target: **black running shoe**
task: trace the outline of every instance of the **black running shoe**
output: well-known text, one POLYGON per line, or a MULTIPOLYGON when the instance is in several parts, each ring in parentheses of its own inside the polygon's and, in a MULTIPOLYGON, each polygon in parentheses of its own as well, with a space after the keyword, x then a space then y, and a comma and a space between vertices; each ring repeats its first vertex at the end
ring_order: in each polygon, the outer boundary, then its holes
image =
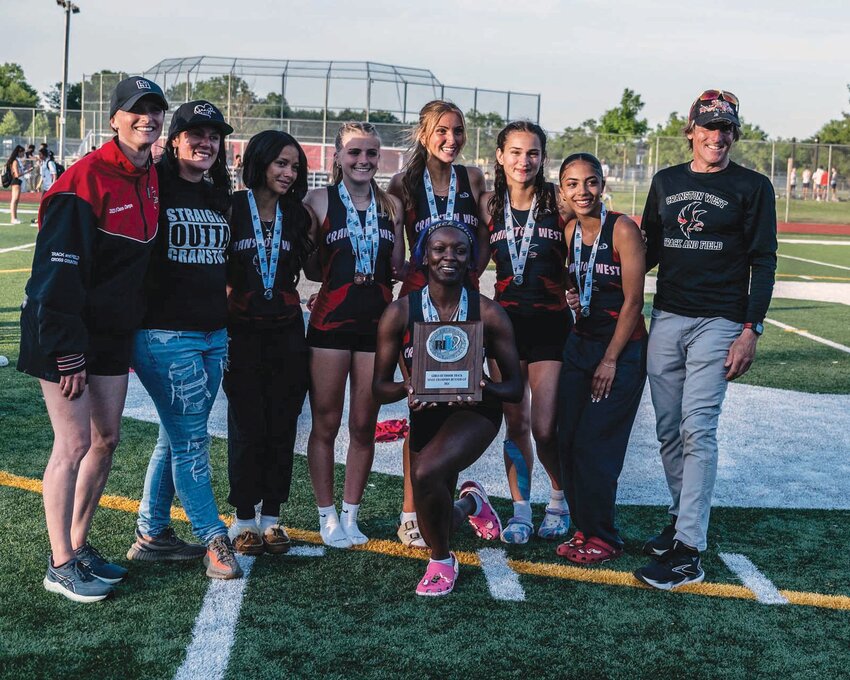
POLYGON ((671 590, 690 583, 698 583, 703 581, 704 576, 699 553, 696 549, 691 548, 676 540, 668 554, 662 558, 652 561, 634 572, 635 578, 648 585, 661 590, 671 590))
POLYGON ((669 554, 673 547, 674 538, 676 531, 675 522, 677 518, 671 518, 671 523, 665 527, 659 535, 653 537, 646 541, 643 547, 643 553, 658 560, 664 559, 669 554))

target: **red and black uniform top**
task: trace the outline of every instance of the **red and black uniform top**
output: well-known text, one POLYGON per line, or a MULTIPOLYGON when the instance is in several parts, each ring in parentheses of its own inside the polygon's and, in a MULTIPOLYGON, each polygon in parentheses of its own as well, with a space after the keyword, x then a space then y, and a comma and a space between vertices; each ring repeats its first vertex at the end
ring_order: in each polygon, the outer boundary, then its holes
MULTIPOLYGON (((320 331, 347 332, 363 335, 374 335, 381 315, 392 299, 392 270, 391 257, 395 241, 393 225, 388 215, 378 206, 379 243, 377 260, 374 264, 373 282, 355 285, 356 259, 350 240, 346 222, 346 209, 339 195, 337 185, 327 187, 328 199, 327 215, 320 228, 319 243, 319 253, 323 276, 323 281, 310 316, 309 325, 320 331)), ((365 226, 366 210, 358 212, 361 224, 365 226)))
MULTIPOLYGON (((457 182, 453 214, 449 216, 445 215, 449 196, 435 196, 436 208, 441 219, 450 219, 467 225, 474 236, 477 232, 479 222, 478 207, 470 183, 467 167, 460 165, 453 165, 457 182)), ((421 232, 433 222, 424 183, 420 181, 416 193, 414 207, 407 210, 404 221, 409 253, 412 253, 421 232)), ((428 281, 423 270, 413 260, 400 292, 400 297, 407 295, 410 291, 422 289, 428 281)))
POLYGON ((30 279, 25 287, 30 303, 37 305, 40 345, 43 352, 57 359, 60 375, 74 374, 84 369, 90 334, 122 334, 137 329, 145 312, 143 283, 158 229, 159 197, 158 178, 152 167, 136 168, 124 154, 114 139, 69 167, 44 195, 39 211, 39 227, 30 279))
MULTIPOLYGON (((579 335, 607 343, 613 336, 624 300, 620 257, 613 244, 614 225, 622 213, 608 212, 605 221, 601 226, 601 233, 594 268, 589 317, 579 317, 572 330, 579 335)), ((575 261, 573 242, 574 229, 566 233, 569 253, 568 266, 568 277, 576 284, 575 261)), ((582 288, 584 285, 588 262, 593 246, 582 243, 580 275, 582 288)), ((641 315, 629 340, 639 340, 647 335, 644 319, 641 315)))
MULTIPOLYGON (((299 270, 292 251, 293 229, 305 228, 309 217, 304 207, 287 205, 282 214, 282 234, 279 247, 279 258, 273 286, 273 296, 271 300, 266 300, 253 224, 247 197, 247 191, 238 191, 233 194, 231 222, 232 234, 227 267, 227 281, 231 289, 228 299, 228 327, 249 326, 259 329, 285 327, 302 318, 301 299, 296 287, 299 270)), ((268 260, 271 260, 272 230, 264 234, 264 243, 268 260)))
MULTIPOLYGON (((514 274, 505 229, 503 213, 492 217, 488 225, 491 256, 496 265, 495 300, 507 310, 513 313, 524 315, 565 310, 567 306, 565 296, 567 245, 564 238, 564 222, 555 208, 552 212, 537 215, 534 229, 525 266, 522 285, 513 285, 514 274)), ((529 210, 512 210, 514 221, 514 236, 517 250, 522 240, 523 232, 529 216, 529 210)), ((556 205, 554 198, 555 186, 548 182, 543 189, 553 195, 552 206, 556 205)))

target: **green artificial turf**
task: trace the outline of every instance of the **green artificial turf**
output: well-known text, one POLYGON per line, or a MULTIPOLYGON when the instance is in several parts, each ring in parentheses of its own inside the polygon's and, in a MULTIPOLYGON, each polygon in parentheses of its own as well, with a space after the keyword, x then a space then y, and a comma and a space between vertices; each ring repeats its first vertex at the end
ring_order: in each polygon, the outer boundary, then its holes
MULTIPOLYGON (((803 606, 768 606, 752 601, 586 583, 539 576, 519 576, 527 598, 523 603, 493 600, 481 569, 462 565, 456 593, 447 598, 427 601, 412 595, 425 566, 423 560, 358 551, 329 551, 324 557, 264 556, 257 560, 247 586, 226 678, 575 678, 708 678, 843 677, 849 662, 850 612, 803 606)), ((182 662, 209 582, 201 564, 140 564, 123 559, 133 539, 134 517, 131 513, 100 508, 90 538, 105 554, 131 569, 114 600, 83 606, 42 590, 48 545, 40 494, 0 485, 0 678, 171 678, 182 662)), ((779 589, 850 596, 850 574, 845 552, 850 511, 714 508, 704 564, 708 582, 738 584, 717 553, 738 552, 748 556, 779 589)), ((741 382, 806 391, 847 393, 850 389, 849 355, 768 325, 754 367, 741 382)), ((40 480, 53 437, 36 381, 9 368, 0 369, 0 470, 40 480)), ((126 419, 106 493, 138 500, 157 428, 152 424, 126 419)), ((843 305, 776 299, 768 316, 850 346, 850 309, 843 305)), ((361 525, 368 536, 393 541, 402 492, 400 478, 373 473, 364 496, 361 525)), ((667 521, 663 507, 620 506, 618 519, 626 539, 626 555, 608 568, 626 573, 644 564, 640 544, 667 521)), ((15 361, 18 351, 18 307, 28 273, 0 273, 0 353, 15 361)), ((317 530, 316 512, 304 456, 296 456, 291 497, 283 512, 288 527, 317 530)), ((527 547, 483 543, 464 528, 453 545, 458 550, 500 547, 513 559, 555 564, 554 545, 535 538, 527 547)), ((211 451, 214 491, 221 510, 227 511, 226 445, 214 438, 211 451)), ((24 226, 0 229, 0 248, 28 242, 34 230, 24 226)), ((29 267, 32 252, 0 253, 0 271, 29 267)), ((512 514, 509 501, 494 499, 503 518, 512 514)), ((176 522, 177 533, 190 540, 188 524, 176 522)), ((338 489, 344 469, 337 466, 338 489)), ((535 506, 536 522, 543 508, 535 506)))

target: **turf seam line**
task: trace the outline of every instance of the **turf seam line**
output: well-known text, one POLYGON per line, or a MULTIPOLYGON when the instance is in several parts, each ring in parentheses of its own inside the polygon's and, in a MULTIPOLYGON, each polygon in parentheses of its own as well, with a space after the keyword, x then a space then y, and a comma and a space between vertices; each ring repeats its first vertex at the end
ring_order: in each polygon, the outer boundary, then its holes
POLYGON ((749 558, 742 554, 720 552, 719 556, 730 571, 740 578, 743 584, 753 592, 758 602, 769 605, 788 604, 788 599, 781 595, 775 586, 756 566, 749 558))
POLYGON ((850 267, 842 265, 835 264, 794 256, 783 254, 778 254, 778 257, 799 261, 807 263, 850 271, 850 267))
POLYGON ((323 557, 325 554, 325 548, 321 546, 294 546, 286 553, 291 556, 304 557, 323 557))
POLYGON ((788 332, 791 332, 846 353, 850 353, 850 347, 838 343, 812 334, 807 331, 796 328, 792 326, 769 318, 765 318, 765 322, 776 326, 788 332))
POLYGON ((237 555, 237 559, 243 570, 242 578, 225 580, 211 579, 203 603, 195 621, 191 642, 187 650, 186 657, 174 676, 175 680, 192 680, 203 677, 208 680, 217 680, 224 677, 227 670, 243 599, 247 584, 255 558, 247 556, 237 555))
POLYGON ((511 568, 504 550, 495 548, 484 548, 476 551, 491 595, 496 600, 520 602, 525 601, 525 592, 519 580, 517 573, 511 568))
MULTIPOLYGON (((606 569, 595 569, 551 563, 538 563, 508 559, 509 566, 519 574, 559 579, 587 583, 648 589, 629 572, 623 572, 606 569)), ((778 592, 794 605, 850 611, 850 596, 785 590, 778 592)), ((691 593, 705 596, 752 600, 756 599, 752 591, 740 585, 704 582, 680 587, 673 593, 691 593)), ((371 539, 367 544, 352 547, 350 552, 363 551, 394 557, 401 557, 425 561, 429 559, 428 551, 407 548, 397 541, 382 539, 371 539)), ((0 485, 38 493, 42 492, 42 480, 19 476, 0 470, 0 485)), ((139 502, 124 497, 103 495, 100 505, 107 508, 127 512, 138 513, 139 502)), ((320 532, 291 528, 287 531, 294 540, 322 545, 320 532)), ((480 559, 476 553, 465 551, 454 551, 461 565, 480 567, 480 559)), ((188 523, 184 510, 172 507, 171 518, 188 523)), ((232 521, 232 515, 221 515, 222 520, 229 525, 232 521)))
POLYGON ((35 242, 27 244, 6 248, 0 249, 0 254, 16 251, 25 250, 33 247, 37 244, 35 242))

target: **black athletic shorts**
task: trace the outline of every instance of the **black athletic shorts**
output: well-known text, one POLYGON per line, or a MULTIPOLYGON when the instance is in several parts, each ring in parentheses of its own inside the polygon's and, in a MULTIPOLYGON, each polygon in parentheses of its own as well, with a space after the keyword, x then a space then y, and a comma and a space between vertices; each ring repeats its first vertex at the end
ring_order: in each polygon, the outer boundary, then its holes
POLYGON ((349 332, 325 331, 317 329, 309 324, 306 338, 308 347, 317 348, 344 350, 354 352, 376 352, 376 334, 361 334, 349 332))
MULTIPOLYGON (((87 375, 108 376, 126 375, 129 371, 133 332, 117 334, 89 334, 89 349, 85 352, 86 360, 85 368, 87 375)), ((38 342, 38 330, 37 305, 25 302, 22 306, 20 325, 21 329, 20 351, 17 366, 18 371, 55 383, 59 383, 60 376, 55 357, 49 356, 43 352, 38 342)))
POLYGON ((490 421, 498 431, 501 426, 503 413, 501 401, 491 398, 486 398, 475 406, 457 407, 441 404, 432 408, 410 412, 410 423, 409 442, 411 451, 420 452, 434 437, 449 418, 460 413, 476 413, 490 421))
POLYGON ((529 363, 541 361, 562 361, 563 349, 572 326, 572 317, 566 309, 561 311, 543 312, 525 315, 516 313, 506 309, 507 314, 513 325, 516 343, 520 360, 529 363))

